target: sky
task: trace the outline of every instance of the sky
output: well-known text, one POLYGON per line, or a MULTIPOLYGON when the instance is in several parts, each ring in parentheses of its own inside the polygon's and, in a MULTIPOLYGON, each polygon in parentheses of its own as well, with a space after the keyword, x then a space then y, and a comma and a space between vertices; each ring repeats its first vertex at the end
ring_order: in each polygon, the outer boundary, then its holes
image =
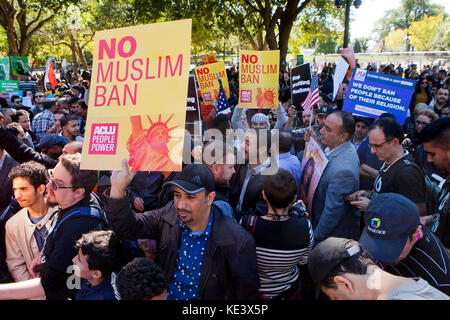
MULTIPOLYGON (((390 9, 394 9, 400 7, 401 0, 363 0, 361 5, 357 10, 353 5, 351 9, 354 20, 350 25, 350 32, 351 40, 354 40, 356 38, 366 37, 370 37, 375 27, 376 22, 383 17, 385 11, 390 9)), ((432 3, 443 5, 445 8, 447 13, 450 14, 450 1, 445 1, 433 0, 432 3)))

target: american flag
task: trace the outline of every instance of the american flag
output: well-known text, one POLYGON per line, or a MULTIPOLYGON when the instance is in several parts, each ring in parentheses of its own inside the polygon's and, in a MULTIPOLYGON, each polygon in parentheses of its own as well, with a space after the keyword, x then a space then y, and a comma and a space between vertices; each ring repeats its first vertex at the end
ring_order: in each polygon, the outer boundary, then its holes
POLYGON ((318 103, 319 99, 319 97, 318 76, 315 72, 312 76, 311 83, 308 94, 306 98, 301 104, 301 105, 304 109, 305 110, 311 110, 314 106, 314 105, 318 103))
POLYGON ((222 83, 222 82, 218 74, 217 75, 220 86, 219 96, 218 98, 217 113, 215 114, 229 114, 231 111, 222 83))

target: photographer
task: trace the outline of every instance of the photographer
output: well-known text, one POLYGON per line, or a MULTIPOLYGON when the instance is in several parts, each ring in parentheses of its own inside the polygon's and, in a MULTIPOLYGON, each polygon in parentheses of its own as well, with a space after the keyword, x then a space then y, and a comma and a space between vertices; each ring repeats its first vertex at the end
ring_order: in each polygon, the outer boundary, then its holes
POLYGON ((284 300, 299 299, 300 289, 304 298, 304 287, 299 279, 308 276, 306 268, 304 274, 300 266, 306 266, 309 253, 313 246, 314 240, 312 226, 306 217, 307 213, 301 201, 295 203, 297 191, 297 187, 294 177, 286 170, 280 168, 277 174, 266 176, 263 185, 262 195, 268 206, 267 214, 262 216, 250 215, 244 215, 240 222, 255 238, 258 267, 258 271, 260 279, 259 298, 266 300, 284 300))

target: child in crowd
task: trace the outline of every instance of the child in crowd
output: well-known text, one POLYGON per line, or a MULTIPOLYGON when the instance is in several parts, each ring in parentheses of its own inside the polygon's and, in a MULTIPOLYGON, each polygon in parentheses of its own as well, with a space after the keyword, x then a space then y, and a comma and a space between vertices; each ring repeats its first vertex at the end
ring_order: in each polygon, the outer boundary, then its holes
POLYGON ((76 243, 75 247, 78 249, 78 253, 73 259, 75 275, 83 279, 81 283, 81 287, 75 296, 75 300, 116 300, 115 292, 113 288, 111 280, 113 271, 115 270, 118 259, 120 247, 120 241, 112 231, 92 231, 82 236, 76 243))
POLYGON ((160 267, 150 259, 146 258, 136 258, 122 268, 117 277, 117 289, 122 300, 167 300, 167 295, 168 283, 166 275, 160 267))

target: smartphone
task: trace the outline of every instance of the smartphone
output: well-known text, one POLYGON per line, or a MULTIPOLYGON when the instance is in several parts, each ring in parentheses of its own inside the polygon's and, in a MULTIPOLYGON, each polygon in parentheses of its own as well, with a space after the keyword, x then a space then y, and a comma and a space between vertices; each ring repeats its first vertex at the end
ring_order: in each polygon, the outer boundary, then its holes
POLYGON ((344 202, 345 203, 346 203, 350 204, 350 200, 351 201, 346 194, 343 194, 344 202))

